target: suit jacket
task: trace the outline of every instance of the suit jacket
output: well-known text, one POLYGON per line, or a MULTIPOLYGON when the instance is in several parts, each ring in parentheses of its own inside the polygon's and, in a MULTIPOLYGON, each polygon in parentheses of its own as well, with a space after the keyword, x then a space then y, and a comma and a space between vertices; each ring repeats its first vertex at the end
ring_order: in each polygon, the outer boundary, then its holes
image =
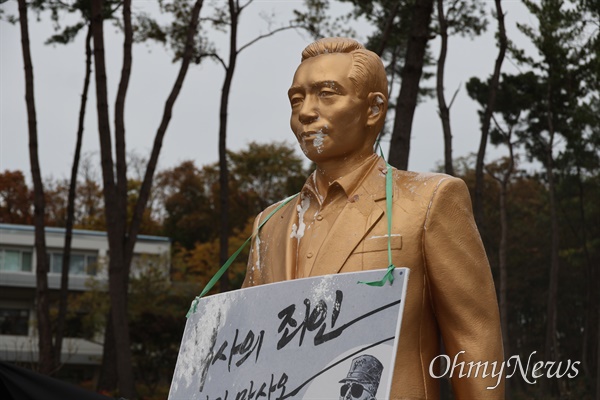
MULTIPOLYGON (((446 352, 452 361, 458 353, 457 362, 503 362, 503 351, 497 300, 489 264, 473 217, 468 189, 462 180, 441 174, 423 174, 393 169, 394 179, 392 219, 392 253, 394 266, 411 268, 392 388, 391 399, 439 399, 439 380, 429 376, 430 361, 439 354, 440 333, 443 338, 446 352)), ((356 201, 347 203, 336 220, 316 257, 311 276, 384 268, 388 265, 387 243, 388 239, 385 194, 385 161, 379 160, 356 190, 356 201)), ((266 223, 253 241, 244 287, 294 279, 297 240, 290 238, 293 223, 299 223, 296 209, 298 198, 282 208, 266 223)), ((452 385, 456 399, 504 399, 504 381, 493 391, 485 388, 497 385, 498 377, 482 379, 482 370, 475 379, 473 367, 471 378, 459 377, 460 365, 453 370, 452 385)), ((273 210, 274 204, 256 218, 255 227, 273 210)), ((470 368, 466 363, 463 375, 470 368)))

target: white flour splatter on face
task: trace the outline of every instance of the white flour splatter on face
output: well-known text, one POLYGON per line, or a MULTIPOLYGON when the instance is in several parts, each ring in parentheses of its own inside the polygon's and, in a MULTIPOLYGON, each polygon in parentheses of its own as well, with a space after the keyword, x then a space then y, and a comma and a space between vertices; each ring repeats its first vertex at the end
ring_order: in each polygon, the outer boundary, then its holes
POLYGON ((326 135, 323 131, 322 128, 315 133, 315 139, 313 140, 313 144, 315 148, 316 148, 318 153, 322 153, 323 149, 323 147, 324 139, 326 135))
POLYGON ((303 131, 303 127, 301 126, 296 130, 298 131, 294 132, 298 140, 300 147, 302 151, 305 155, 308 155, 308 152, 306 143, 306 139, 304 135, 302 135, 303 131))
POLYGON ((322 153, 323 149, 324 140, 328 133, 324 133, 328 130, 328 125, 326 124, 314 134, 315 137, 313 141, 313 145, 317 150, 318 153, 322 153))
POLYGON ((299 142, 301 149, 305 155, 308 155, 308 151, 306 147, 306 140, 304 136, 301 136, 301 141, 299 142))

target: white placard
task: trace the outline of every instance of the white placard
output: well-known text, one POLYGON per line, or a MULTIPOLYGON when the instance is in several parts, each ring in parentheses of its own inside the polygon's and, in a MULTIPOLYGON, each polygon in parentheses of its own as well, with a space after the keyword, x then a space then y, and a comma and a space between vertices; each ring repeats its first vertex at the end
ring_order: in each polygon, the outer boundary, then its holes
POLYGON ((408 277, 408 268, 398 268, 393 271, 395 282, 380 287, 358 284, 357 281, 374 281, 382 278, 386 270, 379 270, 323 276, 276 283, 215 295, 201 299, 187 321, 169 395, 170 400, 326 399, 339 399, 342 392, 372 392, 379 399, 389 398, 392 377, 408 277))

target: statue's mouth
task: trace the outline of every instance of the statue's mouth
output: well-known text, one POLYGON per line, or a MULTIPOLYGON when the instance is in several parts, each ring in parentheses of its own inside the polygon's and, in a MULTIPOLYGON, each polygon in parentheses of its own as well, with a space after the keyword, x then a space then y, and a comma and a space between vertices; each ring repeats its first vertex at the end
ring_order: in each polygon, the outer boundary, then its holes
POLYGON ((323 138, 321 137, 328 135, 322 131, 324 129, 320 129, 315 131, 314 130, 302 132, 300 135, 301 138, 305 140, 309 139, 311 140, 317 138, 323 138))

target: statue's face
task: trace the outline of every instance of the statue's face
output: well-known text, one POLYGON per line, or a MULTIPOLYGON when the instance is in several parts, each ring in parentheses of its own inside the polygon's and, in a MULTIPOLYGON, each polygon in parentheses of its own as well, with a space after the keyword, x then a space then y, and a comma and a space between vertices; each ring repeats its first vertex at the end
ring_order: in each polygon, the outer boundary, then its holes
POLYGON ((317 163, 372 155, 372 144, 368 137, 366 125, 369 107, 367 99, 359 99, 352 81, 348 78, 352 62, 351 54, 333 53, 307 59, 299 66, 294 76, 293 83, 288 93, 292 109, 290 125, 303 151, 309 159, 317 163))

